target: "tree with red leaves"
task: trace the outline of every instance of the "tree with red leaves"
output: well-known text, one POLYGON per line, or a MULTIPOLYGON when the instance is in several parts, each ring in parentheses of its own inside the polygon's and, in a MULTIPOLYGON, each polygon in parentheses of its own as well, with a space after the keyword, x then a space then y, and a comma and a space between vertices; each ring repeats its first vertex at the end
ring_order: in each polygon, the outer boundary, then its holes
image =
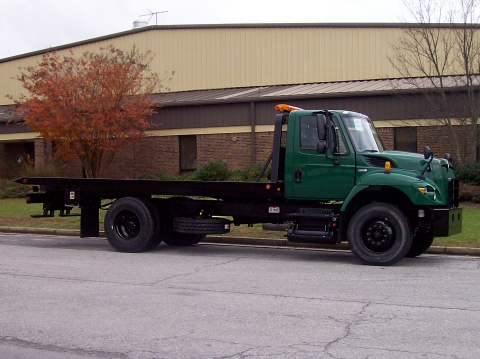
POLYGON ((157 74, 149 70, 153 55, 149 52, 142 54, 134 47, 128 52, 109 46, 95 53, 86 52, 77 57, 71 50, 69 55, 60 56, 54 52, 46 53, 38 64, 20 69, 20 75, 16 77, 29 92, 29 96, 23 95, 16 101, 17 107, 16 112, 22 116, 27 126, 47 140, 55 142, 55 154, 65 160, 75 157, 81 162, 88 178, 100 178, 112 162, 115 154, 120 148, 137 141, 143 137, 148 124, 145 119, 154 112, 153 99, 149 95, 158 91, 161 83, 157 74))

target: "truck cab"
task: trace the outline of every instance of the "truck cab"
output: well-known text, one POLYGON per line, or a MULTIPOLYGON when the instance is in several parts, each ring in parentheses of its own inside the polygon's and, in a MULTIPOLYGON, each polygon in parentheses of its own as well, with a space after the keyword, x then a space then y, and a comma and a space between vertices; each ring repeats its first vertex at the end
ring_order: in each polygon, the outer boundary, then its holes
MULTIPOLYGON (((289 113, 285 121, 287 128, 285 155, 285 198, 302 203, 316 201, 338 212, 340 225, 337 234, 337 241, 343 241, 353 234, 348 233, 355 215, 360 216, 365 206, 376 207, 387 205, 395 209, 399 209, 406 220, 412 235, 412 245, 406 256, 414 256, 430 247, 434 237, 449 236, 460 232, 462 220, 458 200, 458 186, 450 156, 440 159, 435 157, 427 146, 422 154, 386 150, 371 120, 365 115, 349 111, 324 110, 318 111, 304 110, 280 104, 277 109, 281 113, 289 113)), ((371 231, 372 225, 367 226, 363 234, 359 234, 368 251, 381 251, 389 236, 383 237, 383 233, 394 232, 393 224, 384 222, 381 218, 373 218, 372 223, 377 225, 378 231, 371 231), (379 242, 373 237, 382 238, 379 242)), ((295 229, 289 234, 294 241, 295 229)))

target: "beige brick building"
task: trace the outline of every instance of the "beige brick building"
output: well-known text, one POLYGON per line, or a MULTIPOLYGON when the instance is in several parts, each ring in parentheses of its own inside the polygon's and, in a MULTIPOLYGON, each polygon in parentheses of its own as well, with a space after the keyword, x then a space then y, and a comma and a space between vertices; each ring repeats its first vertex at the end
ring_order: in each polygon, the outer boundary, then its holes
MULTIPOLYGON (((268 25, 151 26, 58 47, 53 49, 60 54, 71 50, 75 53, 98 50, 101 46, 113 45, 128 50, 134 45, 141 51, 151 50, 157 54, 152 67, 161 77, 164 72, 176 72, 168 85, 169 91, 158 95, 158 103, 163 105, 152 118, 156 125, 141 142, 118 153, 107 176, 121 178, 136 178, 144 173, 160 171, 172 174, 193 170, 213 159, 224 159, 231 169, 241 169, 253 162, 263 162, 270 153, 275 110, 273 105, 280 102, 311 109, 343 109, 365 113, 373 119, 387 148, 422 152, 423 146, 428 145, 441 157, 446 152, 453 152, 447 135, 443 128, 434 125, 435 109, 426 107, 423 98, 413 89, 397 90, 400 76, 389 61, 393 56, 392 43, 401 36, 408 25, 396 24, 278 24, 268 25)), ((36 64, 46 50, 0 59, 0 177, 14 178, 22 175, 23 167, 19 161, 27 154, 38 163, 52 147, 37 135, 17 122, 7 111, 12 102, 5 95, 18 96, 21 92, 20 83, 12 78, 18 73, 18 68, 36 64)), ((73 161, 62 170, 66 176, 82 176, 82 168, 73 161)), ((452 93, 452 107, 458 106, 452 93)))

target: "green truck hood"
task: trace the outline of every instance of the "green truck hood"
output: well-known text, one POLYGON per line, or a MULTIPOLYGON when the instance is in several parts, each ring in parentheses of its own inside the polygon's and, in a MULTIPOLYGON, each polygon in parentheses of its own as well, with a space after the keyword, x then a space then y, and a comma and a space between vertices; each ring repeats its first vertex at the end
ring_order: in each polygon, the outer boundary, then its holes
MULTIPOLYGON (((366 179, 376 173, 385 172, 384 166, 386 161, 390 162, 392 167, 391 172, 393 174, 410 177, 418 179, 420 175, 425 168, 428 162, 422 154, 398 151, 386 151, 379 153, 361 153, 357 154, 357 174, 356 183, 360 185, 371 180, 366 179)), ((446 199, 448 178, 456 178, 452 167, 446 159, 434 158, 429 169, 424 174, 425 179, 424 182, 434 187, 443 203, 446 199)))
MULTIPOLYGON (((428 161, 424 157, 422 154, 398 151, 385 151, 380 153, 364 153, 358 154, 369 164, 373 164, 376 166, 383 167, 385 161, 390 161, 393 169, 397 169, 405 171, 410 171, 415 172, 414 175, 419 174, 425 167, 428 161), (372 158, 372 162, 368 160, 372 158)), ((427 171, 424 176, 434 179, 436 175, 440 175, 440 167, 444 167, 453 172, 453 169, 446 159, 433 158, 431 171, 427 171)), ((360 166, 362 166, 362 161, 360 160, 356 163, 360 166)))

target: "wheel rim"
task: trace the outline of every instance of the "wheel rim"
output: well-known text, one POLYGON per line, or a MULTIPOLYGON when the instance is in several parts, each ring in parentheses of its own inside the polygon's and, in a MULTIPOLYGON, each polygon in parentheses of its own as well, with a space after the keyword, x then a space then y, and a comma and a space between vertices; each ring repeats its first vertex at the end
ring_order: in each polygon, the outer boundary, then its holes
POLYGON ((119 213, 115 218, 114 223, 114 229, 119 237, 124 241, 128 241, 132 240, 139 234, 140 230, 140 222, 138 217, 133 211, 124 210, 119 213))
POLYGON ((383 252, 387 250, 393 246, 394 242, 394 233, 392 224, 386 219, 376 219, 369 222, 363 227, 362 232, 362 240, 365 246, 370 250, 374 252, 383 252))

